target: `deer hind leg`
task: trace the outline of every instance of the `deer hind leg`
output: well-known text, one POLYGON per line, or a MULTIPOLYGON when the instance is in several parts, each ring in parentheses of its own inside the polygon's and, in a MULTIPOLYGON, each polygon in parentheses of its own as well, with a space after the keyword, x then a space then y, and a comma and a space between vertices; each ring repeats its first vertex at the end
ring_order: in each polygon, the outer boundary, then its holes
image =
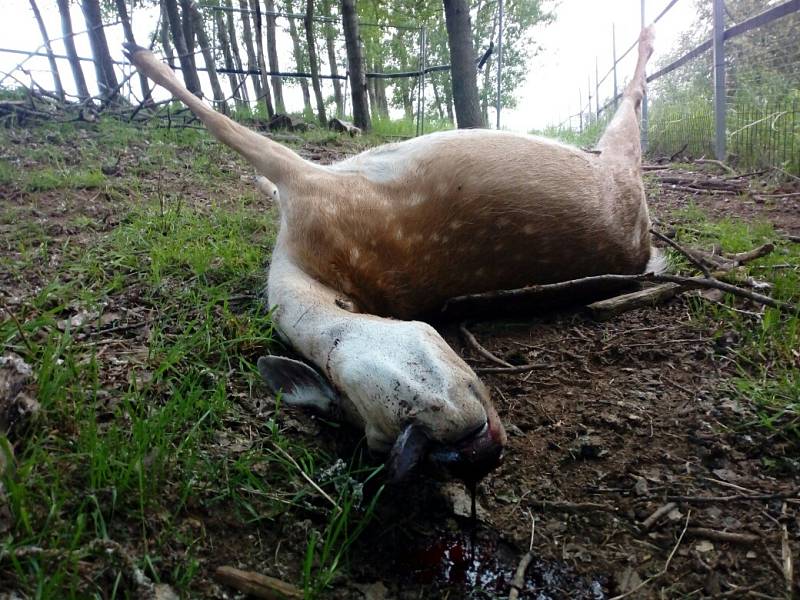
POLYGON ((646 78, 645 71, 646 65, 653 51, 653 26, 641 30, 638 46, 638 58, 633 77, 623 93, 621 103, 611 122, 598 143, 598 148, 601 152, 602 157, 634 163, 638 166, 641 162, 640 122, 641 116, 641 105, 646 87, 646 78))

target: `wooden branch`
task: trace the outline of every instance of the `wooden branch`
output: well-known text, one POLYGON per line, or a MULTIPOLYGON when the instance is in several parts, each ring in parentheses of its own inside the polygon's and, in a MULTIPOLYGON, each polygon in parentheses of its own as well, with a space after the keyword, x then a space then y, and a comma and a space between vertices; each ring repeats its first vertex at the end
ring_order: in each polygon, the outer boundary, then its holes
POLYGON ((744 544, 754 544, 761 540, 760 536, 753 534, 713 530, 707 528, 697 527, 695 528, 689 528, 686 533, 691 537, 700 538, 722 542, 744 544))
POLYGON ((467 328, 465 323, 461 323, 459 326, 459 330, 467 343, 471 347, 482 356, 492 362, 506 368, 512 368, 515 366, 499 358, 489 351, 479 343, 475 337, 467 328))
POLYGON ((642 522, 642 528, 646 531, 650 529, 664 516, 673 510, 677 506, 675 502, 668 502, 657 509, 642 522))
POLYGON ((706 278, 710 278, 711 274, 706 264, 699 260, 691 253, 676 242, 668 237, 662 234, 651 227, 650 233, 676 250, 683 255, 704 274, 706 278))
POLYGON ((643 273, 634 275, 612 274, 590 276, 572 280, 548 284, 539 284, 508 290, 499 290, 453 297, 445 303, 442 312, 446 312, 450 307, 469 302, 479 304, 489 304, 499 300, 537 298, 556 292, 575 290, 587 285, 597 283, 639 283, 643 282, 666 283, 674 283, 689 289, 716 289, 794 314, 800 310, 795 304, 774 299, 713 278, 695 277, 687 277, 670 274, 643 273))
POLYGON ((664 283, 637 291, 594 302, 586 306, 591 317, 598 321, 606 321, 626 312, 642 308, 660 305, 685 291, 686 287, 673 283, 664 283))
POLYGON ((723 162, 718 160, 701 158, 695 160, 695 163, 702 164, 711 164, 717 166, 721 168, 727 172, 732 174, 736 172, 729 166, 723 162))
POLYGON ((275 578, 250 571, 245 571, 228 566, 221 566, 214 572, 214 579, 219 583, 230 586, 243 593, 265 600, 302 600, 304 596, 301 590, 290 584, 275 578))

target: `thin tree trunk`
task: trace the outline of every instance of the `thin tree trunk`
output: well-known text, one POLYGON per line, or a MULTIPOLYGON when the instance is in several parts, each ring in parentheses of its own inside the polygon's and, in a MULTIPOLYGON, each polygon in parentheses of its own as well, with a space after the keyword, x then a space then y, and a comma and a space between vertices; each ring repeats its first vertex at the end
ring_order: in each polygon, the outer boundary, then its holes
POLYGON ((446 26, 448 34, 453 92, 458 128, 478 128, 482 126, 476 74, 469 8, 467 0, 444 0, 446 26))
POLYGON ((442 100, 439 91, 437 83, 438 78, 432 76, 430 80, 434 95, 435 104, 440 120, 445 121, 444 113, 442 105, 442 100))
POLYGON ((455 123, 453 105, 452 90, 451 86, 448 81, 445 81, 443 85, 443 93, 445 101, 445 106, 447 113, 447 118, 451 123, 455 123))
MULTIPOLYGON (((248 0, 238 0, 239 6, 242 12, 240 13, 243 27, 243 33, 245 49, 247 54, 247 63, 249 71, 258 70, 258 66, 252 41, 253 37, 250 22, 249 8, 248 4, 248 0)), ((260 76, 256 75, 252 75, 252 81, 256 96, 256 103, 260 100, 263 95, 260 76)))
MULTIPOLYGON (((131 24, 126 5, 125 0, 115 0, 116 7, 118 15, 122 23, 126 41, 135 44, 135 40, 131 24)), ((147 77, 140 73, 138 74, 139 79, 142 92, 142 103, 146 106, 153 104, 151 96, 147 77)))
POLYGON ((312 80, 312 84, 316 100, 318 120, 322 126, 326 126, 327 122, 325 111, 324 101, 322 95, 319 74, 319 64, 317 60, 316 45, 313 32, 313 0, 307 0, 304 22, 312 80))
MULTIPOLYGON (((266 9, 267 41, 267 51, 270 71, 275 72, 280 72, 277 49, 276 36, 276 19, 274 15, 269 13, 275 13, 275 7, 274 0, 265 0, 266 9)), ((285 113, 286 111, 282 89, 282 79, 278 76, 272 76, 271 81, 275 103, 275 110, 279 113, 285 113)))
POLYGON ((377 101, 375 88, 376 86, 376 82, 375 78, 369 78, 366 80, 367 86, 367 92, 370 109, 370 113, 372 120, 380 120, 380 112, 377 101))
POLYGON ((216 11, 215 14, 219 44, 222 50, 225 63, 225 67, 228 71, 228 78, 235 104, 238 108, 242 108, 244 104, 241 93, 240 86, 241 81, 235 74, 230 72, 235 68, 234 62, 231 53, 230 45, 222 12, 216 11))
POLYGON ((342 0, 342 22, 346 43, 354 119, 355 125, 366 131, 371 129, 371 125, 367 100, 366 80, 364 70, 364 66, 358 28, 358 23, 355 0, 342 0))
MULTIPOLYGON (((377 78, 374 79, 375 85, 375 92, 376 100, 380 114, 384 118, 388 118, 389 114, 388 101, 386 95, 386 80, 377 78)), ((378 73, 383 72, 384 68, 382 62, 377 62, 375 65, 374 71, 378 73)))
MULTIPOLYGON (((303 71, 306 63, 305 59, 299 39, 299 36, 294 18, 289 18, 290 35, 293 43, 293 52, 297 71, 303 71)), ((309 113, 314 113, 311 105, 310 94, 308 84, 305 78, 299 78, 304 104, 304 112, 309 113)), ((285 3, 286 12, 292 13, 294 10, 291 0, 286 0, 285 3)))
POLYGON ((30 4, 39 28, 43 40, 53 79, 56 93, 63 103, 65 99, 65 96, 55 57, 50 43, 50 39, 35 0, 30 0, 30 4))
POLYGON ((90 98, 89 92, 74 43, 73 32, 69 7, 69 0, 57 0, 61 21, 62 33, 66 51, 75 83, 79 100, 82 102, 90 98))
MULTIPOLYGON (((336 113, 337 117, 342 118, 344 114, 344 107, 341 82, 337 77, 339 74, 336 53, 334 29, 328 23, 324 27, 327 53, 328 57, 330 73, 334 76, 332 80, 334 89, 334 98, 336 106, 336 113)), ((331 1, 328 0, 322 4, 323 16, 331 17, 331 1)))
POLYGON ((82 0, 81 7, 87 24, 88 32, 94 60, 96 73, 101 95, 108 96, 115 92, 117 85, 117 80, 104 31, 99 0, 82 0))
MULTIPOLYGON (((227 112, 227 107, 225 101, 225 97, 220 84, 215 65, 210 43, 205 28, 202 16, 195 2, 190 0, 188 7, 189 15, 191 18, 193 27, 192 28, 197 38, 198 44, 202 53, 205 64, 212 89, 214 99, 219 109, 223 112, 227 112)), ((119 2, 124 2, 124 0, 116 0, 119 2)))
POLYGON ((175 59, 171 44, 169 40, 169 22, 164 4, 164 0, 161 0, 161 24, 159 30, 159 35, 163 50, 167 58, 167 61, 170 67, 174 70, 176 69, 175 59))
MULTIPOLYGON (((481 108, 483 119, 484 127, 488 127, 489 120, 488 113, 488 109, 491 81, 491 62, 492 64, 491 57, 489 57, 483 67, 483 88, 481 96, 481 108)), ((498 22, 498 12, 495 10, 493 21, 492 31, 489 39, 494 41, 498 22)))
POLYGON ((181 14, 181 24, 184 38, 186 42, 188 56, 196 72, 195 45, 194 43, 195 37, 193 18, 191 11, 191 0, 180 0, 181 14))
MULTIPOLYGON (((226 17, 229 41, 231 51, 235 67, 238 71, 243 71, 243 65, 237 39, 238 39, 232 11, 228 10, 226 13, 226 17)), ((248 75, 240 74, 238 77, 241 85, 240 89, 242 98, 244 102, 249 103, 249 93, 247 87, 247 81, 248 75)), ((233 9, 232 0, 225 0, 226 8, 233 9)))
POLYGON ((164 2, 170 26, 170 30, 172 35, 172 40, 175 47, 186 87, 196 96, 202 97, 202 91, 200 82, 194 65, 190 57, 186 39, 184 37, 184 31, 181 18, 178 9, 177 0, 165 0, 164 2))
POLYGON ((261 11, 260 0, 251 0, 251 7, 255 14, 254 20, 257 58, 261 79, 261 87, 268 114, 271 118, 275 113, 272 102, 265 58, 263 48, 263 23, 261 11))

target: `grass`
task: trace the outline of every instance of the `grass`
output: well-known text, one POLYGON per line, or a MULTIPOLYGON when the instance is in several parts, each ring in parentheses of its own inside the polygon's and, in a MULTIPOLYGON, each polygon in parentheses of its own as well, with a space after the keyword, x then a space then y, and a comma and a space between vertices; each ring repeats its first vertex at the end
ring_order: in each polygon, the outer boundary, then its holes
MULTIPOLYGON (((750 308, 746 311, 737 309, 735 299, 727 295, 719 304, 697 299, 692 302, 692 311, 696 318, 704 320, 716 329, 716 335, 724 352, 734 360, 738 374, 731 383, 730 392, 755 410, 756 420, 742 424, 743 430, 757 425, 795 445, 800 444, 800 378, 797 374, 800 366, 800 314, 790 314, 766 307, 760 313, 750 308), (735 331, 735 343, 729 345, 722 341, 735 331)), ((738 219, 710 220, 701 209, 692 206, 674 216, 679 222, 678 239, 686 245, 706 248, 718 243, 726 252, 743 252, 765 243, 773 243, 776 249, 773 253, 742 268, 733 277, 735 282, 745 282, 749 278, 771 285, 769 294, 779 300, 800 304, 800 245, 787 241, 768 223, 753 223, 738 219)), ((671 259, 678 268, 685 269, 689 266, 682 258, 672 254, 671 259)))
POLYGON ((219 540, 196 530, 197 514, 222 516, 237 544, 254 526, 267 533, 286 515, 311 521, 306 552, 297 558, 298 577, 307 598, 319 598, 346 561, 347 551, 371 517, 378 493, 363 499, 363 485, 377 470, 355 458, 331 475, 325 469, 336 460, 312 440, 286 436, 280 410, 257 408, 264 394, 253 362, 275 344, 270 314, 259 298, 275 234, 275 216, 251 190, 239 191, 241 169, 227 166, 236 160, 203 132, 192 130, 141 130, 105 119, 89 130, 69 125, 60 128, 50 125, 24 132, 0 132, 0 136, 30 135, 17 160, 36 164, 37 170, 0 169, 0 184, 14 186, 36 207, 43 193, 57 191, 64 204, 79 213, 88 187, 99 188, 110 198, 129 200, 118 208, 121 222, 103 235, 95 234, 96 219, 82 214, 71 214, 68 225, 92 236, 88 245, 70 237, 54 239, 47 224, 33 218, 26 204, 3 204, 2 265, 13 282, 35 281, 23 303, 0 317, 0 338, 5 349, 19 355, 33 368, 39 412, 36 420, 25 429, 0 434, 4 462, 0 484, 10 514, 0 516, 0 587, 38 598, 128 597, 137 589, 124 560, 104 552, 97 541, 115 540, 151 581, 168 583, 185 596, 195 596, 219 540), (130 162, 120 177, 98 177, 100 166, 119 155, 130 162), (64 164, 67 147, 81 158, 81 168, 64 164), (307 481, 312 479, 337 501, 335 509, 307 481), (201 201, 184 193, 184 181, 203 191, 201 201), (103 328, 130 324, 131 330, 106 335, 103 328))

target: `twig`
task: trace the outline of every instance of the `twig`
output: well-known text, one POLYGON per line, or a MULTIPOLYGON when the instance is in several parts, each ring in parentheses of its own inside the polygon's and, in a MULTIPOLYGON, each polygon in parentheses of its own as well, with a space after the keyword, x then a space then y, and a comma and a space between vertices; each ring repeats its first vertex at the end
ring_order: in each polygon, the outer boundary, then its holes
POLYGON ((800 310, 797 306, 791 303, 777 300, 713 278, 687 277, 663 273, 644 273, 635 275, 613 274, 590 276, 577 279, 549 284, 537 284, 509 290, 499 290, 459 296, 449 299, 442 308, 442 312, 446 312, 451 306, 468 302, 485 303, 498 300, 527 298, 544 295, 548 293, 572 290, 588 284, 599 283, 633 283, 640 282, 675 283, 685 286, 689 289, 716 289, 788 312, 795 313, 800 310))
POLYGON ((796 489, 786 493, 763 494, 755 495, 748 495, 740 494, 729 496, 686 496, 670 495, 665 498, 670 501, 701 504, 710 503, 744 502, 777 500, 790 499, 797 499, 800 490, 796 489))
POLYGON ((789 540, 787 521, 787 504, 784 501, 781 512, 782 520, 781 552, 782 560, 782 569, 785 581, 785 589, 786 597, 790 599, 793 595, 794 581, 794 575, 793 562, 789 540))
POLYGON ((687 534, 692 537, 696 537, 723 542, 747 544, 753 544, 762 539, 759 535, 752 534, 722 531, 699 527, 697 528, 689 528, 687 534))
POLYGON ((490 361, 507 368, 512 368, 514 366, 496 356, 480 344, 473 334, 467 328, 466 323, 462 322, 459 326, 459 330, 466 341, 472 348, 482 356, 490 361))
POLYGON ((529 516, 531 519, 531 532, 530 536, 529 549, 521 558, 514 575, 510 584, 509 600, 518 600, 520 590, 524 587, 525 581, 525 574, 533 558, 533 552, 532 552, 535 529, 535 517, 529 512, 529 516))
POLYGON ((657 509, 648 517, 642 522, 642 528, 646 531, 652 528, 660 518, 667 514, 677 506, 675 502, 668 502, 657 509))
POLYGON ((302 591, 290 584, 278 579, 250 571, 245 571, 229 566, 220 566, 215 570, 214 579, 218 582, 230 586, 247 595, 266 600, 300 600, 304 597, 302 591))
POLYGON ((589 512, 596 511, 618 513, 618 507, 604 504, 588 502, 578 503, 551 501, 532 499, 529 505, 540 508, 573 513, 589 512))
POLYGON ((8 308, 4 306, 4 309, 14 323, 17 330, 23 342, 28 350, 32 355, 35 353, 32 345, 25 334, 19 321, 16 317, 8 308))
POLYGON ((278 445, 273 443, 273 447, 291 462, 291 463, 299 472, 304 479, 319 493, 339 512, 343 511, 336 501, 328 494, 308 475, 291 455, 278 445))
POLYGON ((701 164, 712 164, 718 166, 727 172, 732 174, 736 172, 729 166, 723 162, 718 160, 701 158, 695 160, 696 163, 701 164))
POLYGON ((687 531, 691 512, 690 510, 687 514, 684 527, 667 559, 663 568, 659 572, 643 581, 632 589, 622 594, 613 597, 609 600, 622 600, 622 599, 632 595, 644 587, 667 573, 672 560, 680 545, 687 531))
POLYGON ((659 232, 653 228, 651 228, 650 233, 676 250, 684 256, 703 273, 706 278, 711 278, 711 273, 706 264, 699 260, 695 255, 684 248, 676 242, 659 232))
POLYGON ((530 363, 528 364, 511 366, 507 367, 479 367, 472 369, 477 373, 505 373, 509 374, 520 373, 533 370, 550 368, 553 365, 541 363, 530 363))

